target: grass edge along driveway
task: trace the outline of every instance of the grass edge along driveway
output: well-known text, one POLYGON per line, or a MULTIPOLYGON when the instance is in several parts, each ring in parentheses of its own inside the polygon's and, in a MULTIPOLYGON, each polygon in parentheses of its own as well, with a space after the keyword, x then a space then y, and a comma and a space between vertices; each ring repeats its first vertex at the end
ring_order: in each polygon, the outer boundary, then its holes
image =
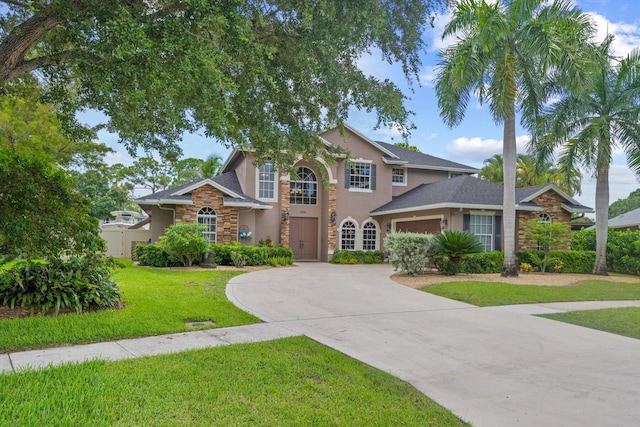
POLYGON ((102 310, 77 314, 64 314, 57 316, 44 316, 40 315, 19 319, 0 320, 0 353, 41 348, 59 345, 88 343, 221 327, 236 326, 261 322, 256 317, 239 309, 226 298, 225 290, 228 280, 243 272, 226 270, 164 269, 134 266, 128 261, 126 267, 116 271, 112 277, 119 285, 125 306, 121 309, 102 310), (215 323, 208 326, 189 327, 186 321, 210 321, 215 323))

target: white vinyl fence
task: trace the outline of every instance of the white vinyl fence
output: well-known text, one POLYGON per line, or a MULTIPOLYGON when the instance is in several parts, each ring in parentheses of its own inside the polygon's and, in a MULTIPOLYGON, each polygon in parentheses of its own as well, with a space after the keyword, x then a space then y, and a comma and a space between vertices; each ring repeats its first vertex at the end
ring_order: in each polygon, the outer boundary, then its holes
POLYGON ((147 243, 151 238, 151 231, 143 229, 113 229, 111 230, 102 230, 101 235, 103 239, 107 242, 107 255, 119 258, 128 258, 132 259, 132 248, 138 243, 147 243))

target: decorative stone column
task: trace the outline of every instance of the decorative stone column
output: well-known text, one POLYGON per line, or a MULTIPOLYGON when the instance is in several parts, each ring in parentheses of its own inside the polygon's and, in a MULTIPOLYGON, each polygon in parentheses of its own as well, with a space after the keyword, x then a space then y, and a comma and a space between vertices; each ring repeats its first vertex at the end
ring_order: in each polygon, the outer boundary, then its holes
POLYGON ((289 223, 289 217, 288 219, 290 204, 290 182, 288 179, 284 180, 284 179, 280 181, 280 244, 284 246, 289 246, 289 234, 290 230, 289 223), (287 216, 285 221, 285 215, 287 216))
POLYGON ((328 216, 327 214, 328 222, 328 250, 330 254, 337 248, 337 235, 338 219, 334 216, 335 221, 336 222, 332 223, 332 213, 337 212, 337 183, 330 183, 328 191, 328 216))

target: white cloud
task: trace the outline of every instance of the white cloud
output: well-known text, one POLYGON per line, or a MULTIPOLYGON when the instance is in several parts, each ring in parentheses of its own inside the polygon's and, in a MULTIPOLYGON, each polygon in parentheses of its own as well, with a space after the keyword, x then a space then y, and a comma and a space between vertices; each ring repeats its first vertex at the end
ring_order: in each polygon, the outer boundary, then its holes
POLYGON ((112 165, 117 163, 121 163, 125 165, 132 165, 133 161, 132 157, 125 152, 127 151, 120 151, 112 153, 106 153, 104 160, 107 165, 112 165))
POLYGON ((456 39, 452 35, 443 40, 442 36, 445 26, 452 20, 452 14, 449 12, 443 14, 439 14, 433 22, 433 28, 427 29, 426 34, 427 49, 430 51, 438 51, 446 48, 454 43, 456 39))
POLYGON ((590 16, 597 28, 596 41, 601 42, 609 34, 613 34, 615 38, 612 44, 613 51, 616 56, 623 57, 627 55, 631 50, 640 46, 640 27, 636 24, 631 24, 624 22, 611 22, 605 17, 599 14, 590 11, 588 14, 590 16))
MULTIPOLYGON (((479 137, 465 138, 467 137, 456 138, 452 143, 447 145, 447 151, 453 159, 460 162, 465 161, 480 164, 486 159, 496 154, 502 154, 503 148, 502 140, 490 139, 483 139, 479 137)), ((527 135, 521 135, 516 138, 517 151, 522 153, 526 152, 526 145, 531 138, 527 135)))
POLYGON ((428 66, 424 67, 423 71, 419 75, 420 82, 423 86, 430 87, 434 87, 435 83, 436 73, 436 66, 428 66))

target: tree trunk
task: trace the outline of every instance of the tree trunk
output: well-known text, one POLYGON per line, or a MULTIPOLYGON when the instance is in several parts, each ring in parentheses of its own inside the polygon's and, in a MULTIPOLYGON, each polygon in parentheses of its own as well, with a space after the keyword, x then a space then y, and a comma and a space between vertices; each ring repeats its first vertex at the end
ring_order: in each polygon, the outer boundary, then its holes
POLYGON ((515 122, 515 112, 506 115, 504 122, 503 149, 503 171, 504 177, 503 210, 503 219, 502 217, 504 243, 503 247, 504 255, 504 262, 501 277, 518 277, 518 264, 515 251, 516 225, 515 194, 516 168, 516 145, 515 122))
POLYGON ((596 219, 596 258, 593 273, 600 275, 608 275, 607 262, 606 257, 608 234, 609 187, 609 161, 604 161, 600 162, 600 157, 598 161, 599 166, 597 171, 596 184, 595 209, 596 219))

